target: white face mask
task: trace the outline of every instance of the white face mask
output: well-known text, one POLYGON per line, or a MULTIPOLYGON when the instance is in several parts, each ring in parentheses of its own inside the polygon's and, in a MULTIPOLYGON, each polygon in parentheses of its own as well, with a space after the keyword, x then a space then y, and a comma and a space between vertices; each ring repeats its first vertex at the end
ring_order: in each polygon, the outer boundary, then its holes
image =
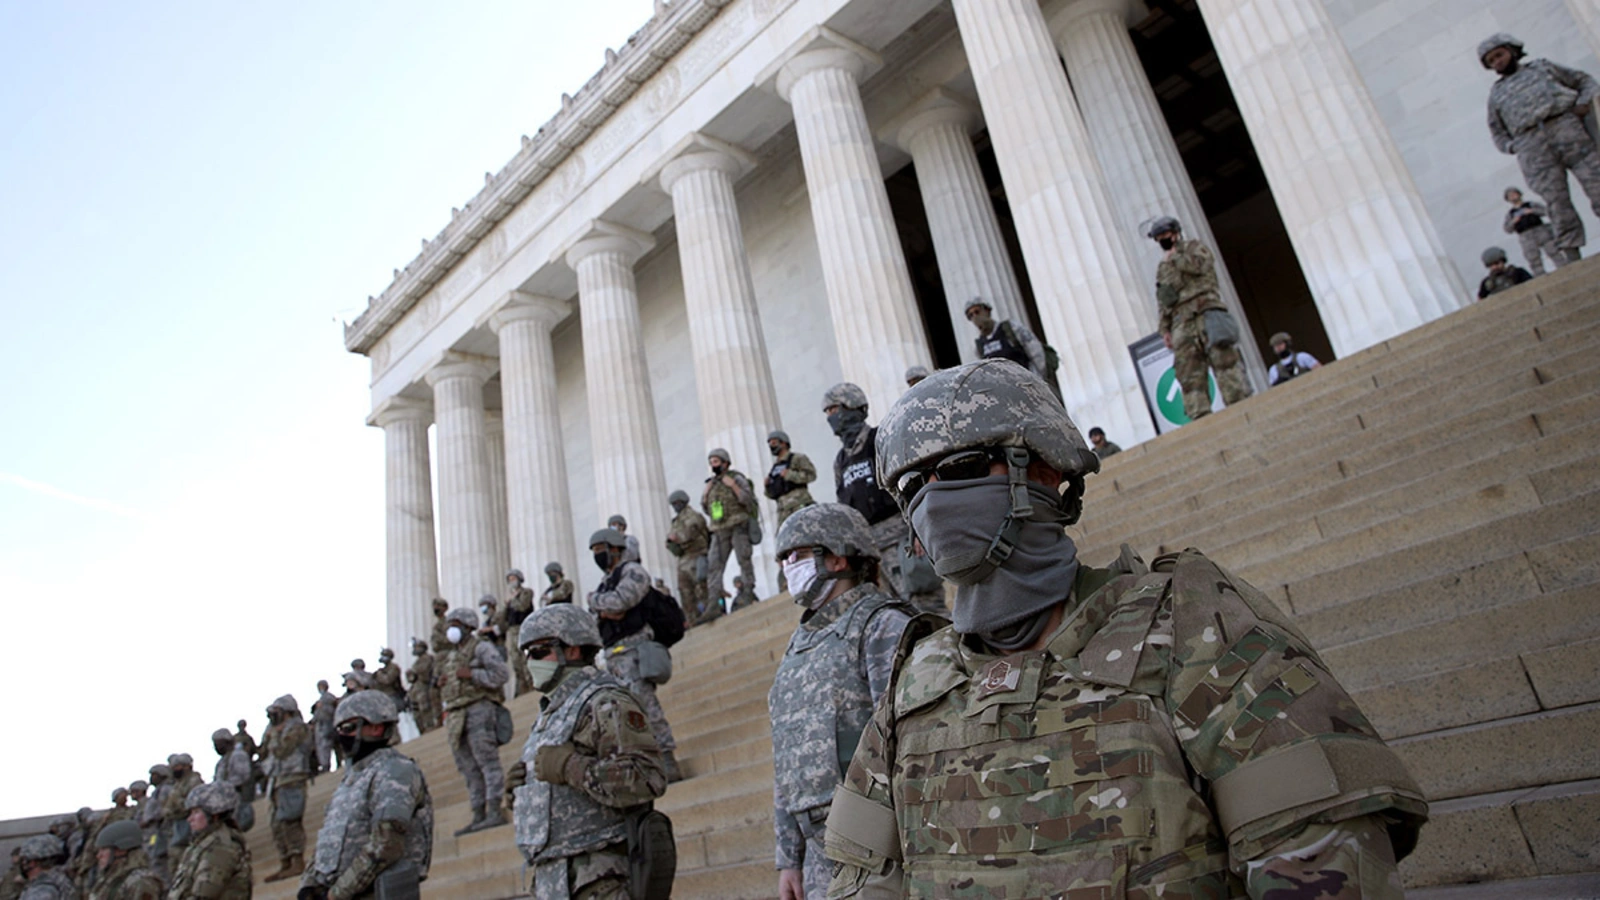
POLYGON ((463 634, 459 627, 453 625, 447 628, 446 635, 447 639, 450 643, 455 644, 461 641, 463 634))
POLYGON ((809 609, 816 608, 818 598, 811 596, 818 578, 818 561, 814 556, 802 559, 792 559, 784 564, 784 573, 789 591, 795 602, 809 609))

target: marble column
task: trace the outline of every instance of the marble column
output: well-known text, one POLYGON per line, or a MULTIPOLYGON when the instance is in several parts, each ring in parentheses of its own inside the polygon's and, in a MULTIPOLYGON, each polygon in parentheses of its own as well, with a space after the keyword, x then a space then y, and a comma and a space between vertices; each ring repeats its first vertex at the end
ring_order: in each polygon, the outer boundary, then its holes
MULTIPOLYGON (((1194 187, 1129 34, 1129 22, 1144 5, 1133 0, 1071 0, 1050 10, 1048 22, 1067 69, 1083 120, 1122 224, 1121 233, 1129 243, 1145 283, 1153 284, 1162 251, 1144 235, 1141 225, 1159 216, 1172 215, 1182 223, 1185 236, 1203 242, 1217 254, 1217 273, 1222 300, 1249 334, 1246 316, 1194 187)), ((1257 390, 1268 387, 1258 343, 1248 339, 1241 348, 1257 390)), ((1159 321, 1154 304, 1143 308, 1142 327, 1154 332, 1159 321)))
POLYGON ((434 392, 439 508, 440 576, 442 595, 453 607, 476 607, 478 599, 487 592, 500 596, 500 568, 482 388, 493 369, 481 358, 450 352, 425 375, 434 392))
POLYGON ((1582 31, 1593 53, 1600 58, 1600 0, 1566 0, 1567 8, 1582 31))
POLYGON ((488 321, 499 338, 502 406, 506 441, 505 470, 507 518, 511 565, 523 570, 530 585, 540 584, 544 565, 555 560, 572 573, 580 560, 573 538, 572 513, 559 412, 552 330, 571 310, 568 302, 514 291, 488 321))
POLYGON ((386 517, 386 645, 401 653, 408 652, 410 637, 428 638, 432 627, 431 602, 439 593, 428 436, 432 412, 427 404, 402 398, 388 400, 370 419, 370 423, 384 429, 386 454, 385 493, 386 517))
POLYGON ((1127 346, 1152 330, 1154 293, 1134 259, 1037 0, 954 0, 955 12, 1010 203, 1046 337, 1062 356, 1058 377, 1068 411, 1084 429, 1094 426, 1136 442, 1152 437, 1155 432, 1127 346))
MULTIPOLYGON (((494 541, 499 562, 497 566, 503 580, 503 572, 511 566, 509 544, 507 514, 506 445, 506 435, 502 410, 492 409, 485 412, 485 431, 494 541)), ((505 590, 496 590, 497 596, 503 596, 505 590)))
POLYGON ((1321 0, 1200 0, 1199 5, 1335 352, 1344 357, 1460 308, 1471 296, 1438 237, 1419 192, 1321 0))
POLYGON ((904 370, 913 364, 933 365, 920 314, 890 206, 873 136, 868 126, 858 83, 875 54, 827 29, 821 29, 777 70, 775 89, 792 105, 838 352, 844 377, 864 388, 876 419, 904 392, 904 370))
MULTIPOLYGON (((699 406, 707 451, 718 446, 730 451, 735 468, 745 473, 759 492, 770 458, 765 436, 781 423, 733 187, 735 177, 753 164, 746 153, 701 137, 662 169, 660 183, 672 196, 699 406)), ((776 593, 773 541, 765 541, 753 549, 759 597, 776 593)), ((776 520, 774 505, 761 498, 759 504, 768 534, 775 534, 776 520)))
POLYGON ((948 307, 963 362, 976 360, 975 331, 965 318, 965 305, 976 297, 991 303, 996 318, 1028 324, 1018 280, 1006 250, 995 211, 969 134, 981 120, 975 108, 964 99, 940 87, 920 100, 887 130, 886 137, 911 155, 928 219, 948 307))
POLYGON ((629 521, 629 533, 639 539, 643 563, 653 576, 666 578, 676 569, 665 549, 669 507, 655 410, 641 329, 633 264, 655 244, 650 235, 608 222, 596 221, 566 250, 565 259, 577 274, 597 508, 597 530, 611 514, 620 513, 629 521))

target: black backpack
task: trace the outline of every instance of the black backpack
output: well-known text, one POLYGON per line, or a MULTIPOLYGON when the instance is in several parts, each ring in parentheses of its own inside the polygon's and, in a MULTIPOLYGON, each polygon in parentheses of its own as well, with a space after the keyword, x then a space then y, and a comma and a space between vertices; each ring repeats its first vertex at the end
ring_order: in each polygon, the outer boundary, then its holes
POLYGON ((686 621, 681 607, 669 596, 652 586, 638 604, 627 612, 621 620, 598 619, 599 628, 602 639, 608 646, 640 631, 647 625, 651 627, 656 642, 669 647, 680 641, 686 631, 686 621))

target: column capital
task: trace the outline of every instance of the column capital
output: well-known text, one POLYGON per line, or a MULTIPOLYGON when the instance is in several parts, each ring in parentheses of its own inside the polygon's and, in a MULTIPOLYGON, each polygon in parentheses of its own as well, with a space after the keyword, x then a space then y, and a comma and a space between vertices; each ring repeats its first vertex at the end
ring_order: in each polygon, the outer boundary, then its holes
POLYGON ((405 421, 432 423, 433 412, 431 403, 401 395, 397 395, 381 402, 368 417, 367 424, 376 427, 385 428, 394 423, 405 421))
POLYGON ((756 76, 755 83, 775 92, 787 102, 793 85, 810 73, 828 69, 842 69, 851 73, 858 82, 884 65, 882 57, 865 46, 825 26, 817 26, 810 30, 756 76))
POLYGON ((484 357, 452 351, 447 351, 424 375, 426 382, 432 387, 437 386, 440 382, 456 378, 466 378, 475 379, 480 386, 494 373, 495 369, 490 360, 484 357))
POLYGON ((731 179, 736 180, 753 169, 757 163, 754 156, 738 146, 695 132, 682 139, 658 162, 646 172, 640 183, 658 181, 662 189, 670 193, 675 182, 686 174, 708 170, 719 170, 727 173, 731 179))
POLYGON ((491 330, 498 335, 504 327, 513 322, 530 320, 538 322, 547 329, 551 329, 570 314, 572 306, 571 301, 519 291, 510 291, 485 322, 491 330))
POLYGON ((584 259, 599 253, 618 253, 623 255, 631 265, 656 245, 653 236, 645 232, 605 220, 595 219, 586 224, 554 254, 554 259, 564 259, 567 265, 575 270, 584 259))
POLYGON ((905 110, 878 131, 879 138, 909 152, 909 144, 926 128, 953 123, 968 133, 982 120, 975 101, 940 86, 911 104, 905 110))
POLYGON ((1067 0, 1053 4, 1045 3, 1044 14, 1053 37, 1058 41, 1064 39, 1064 33, 1085 18, 1097 15, 1116 16, 1126 28, 1143 19, 1150 12, 1143 0, 1067 0))

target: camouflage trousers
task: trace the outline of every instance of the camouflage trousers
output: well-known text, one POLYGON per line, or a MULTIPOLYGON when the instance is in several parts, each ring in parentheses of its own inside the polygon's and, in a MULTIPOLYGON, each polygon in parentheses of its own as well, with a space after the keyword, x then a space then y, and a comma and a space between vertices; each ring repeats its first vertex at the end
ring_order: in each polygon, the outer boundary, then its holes
POLYGON ((514 675, 515 681, 514 696, 520 696, 533 690, 533 685, 527 665, 527 661, 517 644, 517 633, 519 629, 513 628, 512 633, 506 636, 505 649, 507 653, 507 661, 514 675))
POLYGON ((1543 257, 1548 255, 1557 269, 1566 263, 1555 243, 1554 230, 1547 224, 1542 224, 1516 234, 1530 273, 1536 276, 1545 273, 1543 257))
POLYGON ((802 865, 803 888, 805 900, 826 900, 834 865, 826 858, 824 844, 827 817, 830 807, 825 806, 797 814, 795 818, 804 838, 802 865))
POLYGON ((629 862, 625 843, 620 843, 594 851, 538 864, 534 867, 531 890, 534 900, 629 900, 629 862))
POLYGON ((493 798, 497 805, 504 792, 504 774, 499 757, 499 748, 496 742, 497 704, 488 700, 481 700, 462 709, 451 710, 448 715, 448 738, 456 765, 467 785, 470 803, 474 811, 486 809, 486 798, 493 798))
MULTIPOLYGON (((708 597, 719 598, 727 595, 723 580, 723 574, 730 555, 737 556, 740 572, 748 595, 745 599, 746 604, 754 598, 755 577, 752 559, 752 548, 747 525, 741 524, 712 533, 706 573, 706 588, 708 597)), ((741 597, 735 597, 737 605, 741 597)))
POLYGON ((334 731, 330 726, 326 731, 318 729, 314 732, 315 752, 318 767, 320 771, 329 771, 334 749, 334 731))
POLYGON ((1207 374, 1208 368, 1214 373, 1217 385, 1226 404, 1232 405, 1250 396, 1252 392, 1247 381, 1241 355, 1237 347, 1218 349, 1209 345, 1202 314, 1179 316, 1174 323, 1171 335, 1175 374, 1182 391, 1186 415, 1192 420, 1208 415, 1212 409, 1207 374))
POLYGON ((699 622, 707 613, 707 595, 704 575, 705 553, 695 553, 677 557, 677 576, 678 598, 688 620, 693 623, 699 622))
POLYGON ((269 816, 274 844, 280 859, 303 855, 305 844, 305 833, 302 817, 286 818, 280 821, 279 812, 280 798, 286 809, 297 806, 304 815, 306 784, 301 784, 274 786, 270 800, 269 816), (292 796, 296 791, 299 795, 298 800, 292 796))
POLYGON ((661 751, 675 751, 676 743, 670 727, 656 694, 656 685, 640 677, 639 656, 636 648, 629 647, 619 654, 607 650, 604 654, 605 670, 626 683, 630 691, 639 702, 650 723, 651 730, 661 751))
POLYGON ((1514 142, 1517 160, 1530 190, 1538 195, 1547 207, 1555 246, 1563 250, 1581 248, 1586 241, 1585 229, 1572 200, 1567 176, 1570 171, 1589 198, 1595 214, 1600 216, 1600 151, 1579 117, 1574 114, 1567 114, 1547 120, 1534 128, 1515 137, 1514 142))

